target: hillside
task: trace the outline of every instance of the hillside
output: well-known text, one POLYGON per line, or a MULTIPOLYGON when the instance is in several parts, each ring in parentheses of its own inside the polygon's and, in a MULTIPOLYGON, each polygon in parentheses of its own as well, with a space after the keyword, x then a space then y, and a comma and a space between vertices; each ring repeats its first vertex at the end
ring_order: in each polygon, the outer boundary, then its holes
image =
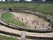
POLYGON ((53 16, 53 4, 44 3, 46 4, 42 3, 0 3, 0 9, 7 8, 29 8, 35 11, 46 12, 44 13, 52 14, 53 16))

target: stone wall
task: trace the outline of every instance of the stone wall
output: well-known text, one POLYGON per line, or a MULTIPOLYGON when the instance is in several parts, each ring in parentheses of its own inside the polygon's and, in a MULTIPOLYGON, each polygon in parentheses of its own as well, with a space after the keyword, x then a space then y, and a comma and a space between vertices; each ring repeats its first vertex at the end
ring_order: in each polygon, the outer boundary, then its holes
MULTIPOLYGON (((53 30, 44 30, 46 31, 42 30, 38 30, 34 29, 36 30, 32 29, 29 29, 27 28, 14 25, 15 24, 8 23, 4 20, 2 19, 3 22, 7 23, 7 27, 8 27, 15 29, 22 30, 30 32, 37 32, 41 33, 42 31, 42 33, 47 32, 52 32, 53 30), (8 26, 8 25, 9 25, 10 26, 8 26)), ((46 16, 39 15, 41 14, 35 14, 37 13, 30 10, 28 10, 24 9, 26 10, 22 9, 24 10, 18 9, 20 10, 16 9, 8 9, 11 11, 19 12, 23 12, 31 14, 36 15, 42 18, 52 24, 52 28, 53 26, 53 22, 50 18, 49 20, 46 16)))

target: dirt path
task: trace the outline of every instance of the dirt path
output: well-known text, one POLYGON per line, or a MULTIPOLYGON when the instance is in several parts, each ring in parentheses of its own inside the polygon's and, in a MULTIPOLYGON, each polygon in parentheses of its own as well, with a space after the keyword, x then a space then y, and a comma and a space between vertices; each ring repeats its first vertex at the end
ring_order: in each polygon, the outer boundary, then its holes
POLYGON ((0 25, 0 30, 5 31, 11 33, 17 34, 21 34, 21 31, 15 30, 4 26, 0 25))
MULTIPOLYGON (((36 33, 26 32, 26 36, 30 36, 39 37, 53 37, 53 32, 49 33, 36 33)), ((0 25, 0 30, 11 33, 17 34, 22 35, 20 34, 24 31, 15 30, 15 29, 8 28, 4 26, 0 25)))
POLYGON ((46 29, 44 30, 49 29, 51 28, 50 23, 46 22, 44 19, 40 18, 37 16, 31 14, 21 13, 11 12, 17 20, 19 20, 24 23, 28 25, 29 25, 30 28, 35 29, 41 30, 44 29, 42 30, 46 29), (49 26, 48 27, 48 25, 49 25, 49 26))
POLYGON ((3 36, 15 38, 19 39, 21 38, 9 35, 4 34, 0 33, 1 36, 3 36))

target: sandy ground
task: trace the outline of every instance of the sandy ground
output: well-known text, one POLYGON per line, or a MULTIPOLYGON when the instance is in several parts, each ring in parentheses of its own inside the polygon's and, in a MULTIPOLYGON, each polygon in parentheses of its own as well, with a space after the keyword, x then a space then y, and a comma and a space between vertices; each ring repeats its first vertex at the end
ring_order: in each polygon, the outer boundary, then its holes
POLYGON ((20 13, 16 12, 18 13, 14 12, 11 12, 17 20, 19 20, 24 23, 28 25, 30 28, 35 29, 42 30, 43 29, 47 30, 45 29, 50 29, 50 23, 47 22, 41 18, 40 18, 37 16, 30 14, 20 13))
MULTIPOLYGON (((0 25, 1 28, 0 29, 2 31, 11 33, 18 34, 22 36, 25 36, 21 34, 24 34, 22 33, 26 34, 24 32, 24 31, 15 30, 4 26, 2 25, 0 25)), ((21 36, 20 38, 18 37, 12 36, 0 33, 0 35, 4 36, 11 37, 19 39, 23 38, 21 36)), ((29 40, 33 40, 31 39, 26 39, 29 40)))
POLYGON ((35 33, 22 31, 17 30, 13 29, 0 25, 0 30, 11 33, 22 35, 22 33, 26 34, 28 36, 40 37, 53 37, 53 32, 49 33, 35 33))
POLYGON ((21 38, 9 35, 4 34, 0 33, 1 36, 3 36, 15 38, 19 39, 21 38))

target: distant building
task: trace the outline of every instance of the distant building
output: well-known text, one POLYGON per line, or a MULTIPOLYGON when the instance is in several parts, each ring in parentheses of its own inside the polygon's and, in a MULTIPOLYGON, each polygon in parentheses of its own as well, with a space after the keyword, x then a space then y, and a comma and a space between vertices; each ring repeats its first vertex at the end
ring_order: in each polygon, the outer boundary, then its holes
POLYGON ((53 0, 0 0, 0 2, 53 2, 53 0))
POLYGON ((5 2, 5 0, 0 0, 0 1, 5 2))
POLYGON ((31 2, 33 0, 25 0, 23 1, 27 1, 31 2))
POLYGON ((47 0, 42 0, 44 2, 47 0))

